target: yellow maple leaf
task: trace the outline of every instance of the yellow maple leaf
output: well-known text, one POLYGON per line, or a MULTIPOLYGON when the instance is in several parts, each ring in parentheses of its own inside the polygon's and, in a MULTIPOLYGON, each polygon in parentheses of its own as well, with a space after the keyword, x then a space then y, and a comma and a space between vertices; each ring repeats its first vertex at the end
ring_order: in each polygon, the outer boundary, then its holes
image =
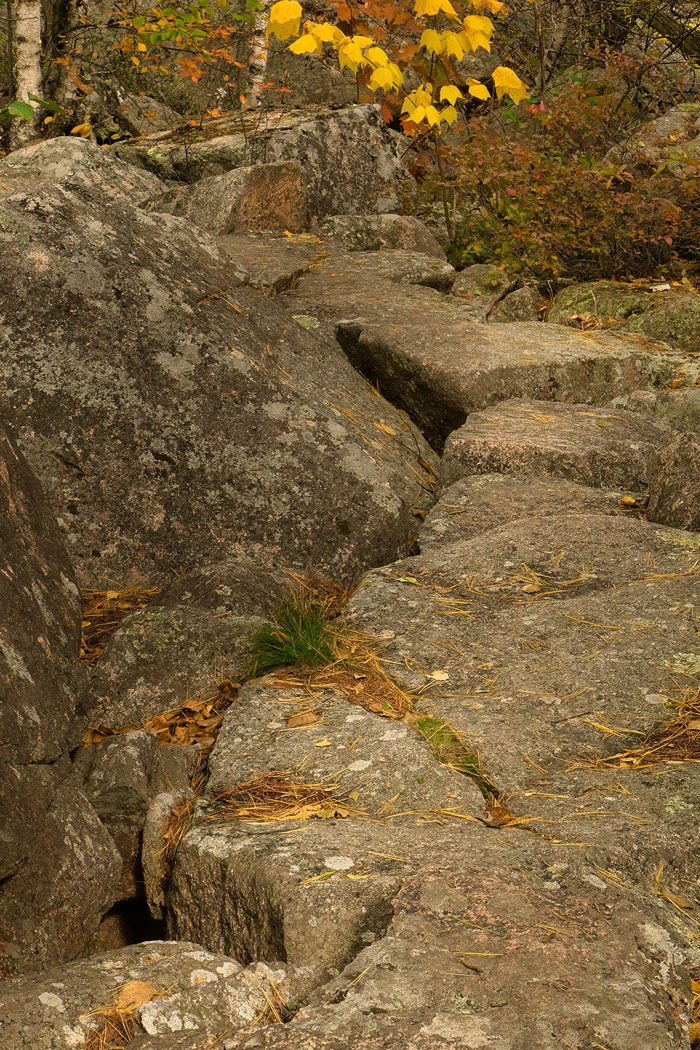
POLYGON ((499 66, 492 73, 492 77, 496 91, 497 97, 500 99, 505 95, 511 98, 513 102, 517 104, 524 99, 529 97, 529 90, 524 82, 519 78, 515 72, 507 67, 499 66))
POLYGON ((302 13, 301 5, 295 0, 279 0, 270 10, 268 25, 266 31, 266 36, 274 35, 280 40, 285 40, 298 35, 302 13))
POLYGON ((440 93, 440 101, 448 101, 453 107, 457 100, 458 99, 463 97, 461 92, 456 85, 446 85, 441 88, 440 93))
POLYGON ((288 50, 295 54, 309 54, 314 53, 321 56, 323 52, 323 43, 317 36, 308 33, 299 37, 298 39, 288 46, 288 50))
POLYGON ((343 33, 335 26, 328 22, 318 23, 306 22, 304 28, 307 33, 311 34, 324 43, 338 43, 345 39, 343 33))
POLYGON ((469 94, 476 98, 484 100, 489 100, 491 96, 487 87, 479 81, 473 78, 467 78, 465 82, 467 84, 469 94))
POLYGON ((449 0, 415 0, 414 11, 418 16, 429 17, 434 16, 441 12, 452 18, 458 18, 457 13, 449 0))
POLYGON ((372 46, 365 53, 365 58, 376 67, 387 67, 389 64, 389 57, 383 49, 377 46, 372 46))
POLYGON ((430 28, 423 31, 420 41, 420 46, 424 48, 429 52, 439 55, 444 49, 443 34, 440 33, 430 28))

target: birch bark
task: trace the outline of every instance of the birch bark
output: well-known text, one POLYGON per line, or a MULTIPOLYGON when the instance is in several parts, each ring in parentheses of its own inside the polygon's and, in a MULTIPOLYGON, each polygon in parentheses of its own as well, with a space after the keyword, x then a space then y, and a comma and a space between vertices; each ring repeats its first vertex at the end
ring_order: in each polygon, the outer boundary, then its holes
MULTIPOLYGON (((41 47, 41 29, 42 21, 41 0, 14 0, 13 21, 14 95, 17 100, 29 101, 29 94, 42 98, 41 47)), ((10 144, 15 148, 37 134, 37 119, 27 122, 19 120, 13 121, 10 131, 10 144)))

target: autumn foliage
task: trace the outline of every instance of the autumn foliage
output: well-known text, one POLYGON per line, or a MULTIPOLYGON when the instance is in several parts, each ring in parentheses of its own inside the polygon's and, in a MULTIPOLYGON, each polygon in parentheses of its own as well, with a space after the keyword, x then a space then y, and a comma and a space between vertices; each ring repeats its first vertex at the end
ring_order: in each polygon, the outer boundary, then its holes
POLYGON ((542 102, 505 110, 496 121, 493 115, 478 115, 469 120, 467 140, 444 160, 446 179, 458 219, 454 228, 457 265, 489 261, 540 280, 567 276, 583 279, 680 273, 683 259, 696 259, 700 224, 699 165, 695 159, 679 154, 678 163, 650 168, 636 168, 613 148, 628 137, 618 95, 579 76, 564 83, 542 102))
MULTIPOLYGON (((271 7, 268 33, 284 41, 295 38, 288 48, 294 53, 322 55, 325 48, 333 49, 337 54, 340 67, 362 78, 369 91, 400 97, 403 128, 410 133, 452 124, 458 119, 457 102, 467 96, 482 100, 491 98, 489 87, 474 78, 466 77, 459 87, 455 82, 455 63, 480 48, 490 51, 494 27, 492 19, 481 13, 486 8, 492 15, 506 9, 501 0, 471 0, 472 13, 466 13, 461 4, 456 9, 450 0, 413 0, 411 8, 398 4, 388 12, 369 3, 364 5, 364 24, 360 33, 353 11, 341 0, 340 24, 308 21, 301 28, 302 6, 295 0, 280 0, 271 7), (406 91, 404 71, 408 65, 417 73, 426 73, 421 85, 406 91), (399 41, 395 32, 397 20, 404 35, 399 41), (427 66, 420 58, 421 51, 427 59, 427 66)), ((529 96, 528 88, 512 69, 498 65, 490 75, 497 98, 508 97, 516 103, 529 96)))

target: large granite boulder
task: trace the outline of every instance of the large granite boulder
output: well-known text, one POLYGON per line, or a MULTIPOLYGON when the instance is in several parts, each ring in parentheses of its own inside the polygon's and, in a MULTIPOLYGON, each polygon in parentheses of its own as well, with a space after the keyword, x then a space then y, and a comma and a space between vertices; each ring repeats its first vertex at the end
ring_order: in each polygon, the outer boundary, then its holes
POLYGON ((678 528, 700 531, 700 443, 694 435, 678 434, 673 437, 661 451, 653 464, 649 489, 649 502, 648 515, 650 520, 678 528))
POLYGON ((68 752, 79 743, 82 727, 81 703, 86 682, 78 660, 81 614, 80 597, 62 539, 38 484, 13 440, 3 430, 0 434, 0 641, 0 812, 0 975, 67 960, 91 949, 100 917, 113 902, 121 865, 113 843, 85 796, 66 780, 70 767, 68 752))
POLYGON ((511 399, 470 415, 465 424, 448 437, 442 462, 441 479, 443 485, 449 485, 465 476, 494 473, 562 478, 588 486, 607 488, 617 487, 640 492, 646 490, 650 464, 656 452, 668 440, 668 430, 659 422, 634 413, 579 404, 511 399))
MULTIPOLYGON (((357 376, 335 344, 305 330, 261 293, 244 288, 248 276, 202 232, 173 217, 145 213, 118 199, 107 182, 62 178, 24 178, 22 190, 3 191, 0 209, 0 262, 5 278, 5 308, 0 329, 1 390, 21 446, 42 481, 81 581, 125 579, 131 572, 159 583, 173 572, 230 555, 258 555, 302 568, 310 564, 347 578, 366 567, 395 557, 412 529, 412 507, 428 504, 436 460, 413 426, 357 376)), ((81 147, 88 171, 103 152, 85 142, 81 147)), ((41 144, 49 163, 56 148, 52 140, 41 144)))
POLYGON ((249 660, 247 649, 252 631, 263 622, 290 582, 284 573, 267 569, 251 562, 239 561, 204 566, 176 581, 148 606, 124 619, 108 643, 102 656, 91 672, 89 711, 91 721, 115 730, 128 726, 140 726, 157 714, 179 708, 187 698, 194 698, 216 690, 216 679, 236 680, 244 676, 249 660))
POLYGON ((309 107, 300 111, 274 111, 255 117, 243 128, 239 116, 234 117, 229 128, 217 125, 215 136, 186 142, 176 135, 116 144, 113 149, 118 156, 157 174, 160 178, 194 183, 202 177, 220 175, 235 168, 285 161, 297 161, 303 169, 307 192, 308 214, 310 220, 341 214, 390 213, 403 211, 415 192, 415 183, 405 172, 401 158, 405 143, 404 137, 386 127, 378 105, 357 105, 338 110, 309 107))

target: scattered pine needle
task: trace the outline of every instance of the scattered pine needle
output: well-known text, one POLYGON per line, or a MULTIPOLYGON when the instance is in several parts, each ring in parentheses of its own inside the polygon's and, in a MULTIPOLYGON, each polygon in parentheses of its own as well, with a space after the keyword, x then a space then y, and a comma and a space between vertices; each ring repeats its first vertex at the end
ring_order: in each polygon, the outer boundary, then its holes
POLYGON ((161 593, 161 588, 149 588, 131 587, 122 589, 102 590, 89 589, 81 592, 83 606, 80 657, 88 666, 92 666, 100 657, 109 639, 126 615, 142 609, 161 593))
POLYGON ((329 577, 313 572, 302 574, 288 571, 284 574, 291 580, 295 590, 322 605, 327 619, 331 620, 336 618, 350 599, 356 588, 355 586, 345 587, 329 577))
POLYGON ((143 981, 133 980, 120 987, 115 993, 113 1001, 110 1005, 93 1011, 89 1016, 100 1017, 101 1021, 98 1027, 87 1033, 82 1050, 124 1050, 135 1034, 135 1028, 133 1016, 137 1009, 145 1003, 163 996, 155 987, 143 981))
POLYGON ((235 820, 260 823, 274 823, 292 821, 303 821, 313 818, 326 818, 360 816, 360 811, 348 805, 343 799, 349 792, 339 791, 338 784, 308 784, 292 780, 289 772, 270 771, 220 794, 212 800, 208 820, 235 820))
POLYGON ((88 1033, 82 1050, 124 1050, 135 1034, 133 1015, 115 1009, 109 1013, 105 1013, 98 1028, 88 1033))
POLYGON ((276 673, 274 678, 266 680, 265 684, 271 687, 284 689, 303 688, 312 696, 320 690, 332 690, 342 693, 350 703, 387 718, 398 720, 402 719, 413 710, 413 702, 410 696, 393 682, 381 667, 377 658, 368 650, 354 652, 350 667, 341 662, 322 668, 305 671, 293 667, 276 673))
POLYGON ((595 758, 591 761, 582 760, 577 766, 591 766, 597 769, 620 768, 634 770, 640 770, 658 765, 700 762, 700 690, 685 692, 680 700, 672 702, 677 711, 672 719, 655 723, 646 735, 641 746, 608 756, 595 758))
POLYGON ((266 1002, 256 1016, 251 1027, 260 1027, 272 1024, 286 1023, 292 1018, 293 1013, 279 986, 269 977, 270 993, 263 987, 262 992, 266 1002))

